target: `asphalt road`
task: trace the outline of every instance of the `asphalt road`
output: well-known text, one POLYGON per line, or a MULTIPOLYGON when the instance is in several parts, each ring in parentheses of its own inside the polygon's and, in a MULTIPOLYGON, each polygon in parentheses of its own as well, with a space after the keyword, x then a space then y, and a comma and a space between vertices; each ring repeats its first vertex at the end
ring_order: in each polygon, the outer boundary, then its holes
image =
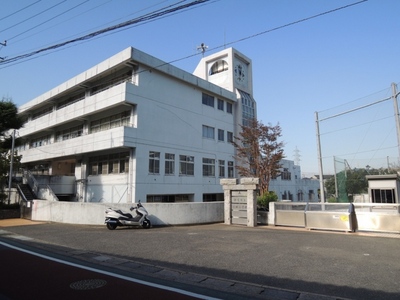
POLYGON ((139 280, 132 281, 129 277, 119 276, 114 276, 108 272, 102 272, 93 268, 85 267, 59 260, 49 259, 45 256, 40 256, 3 245, 0 245, 0 262, 2 274, 2 280, 0 280, 0 299, 11 299, 15 300, 22 299, 55 299, 59 300, 66 299, 112 299, 117 296, 144 300, 153 299, 165 299, 188 300, 202 299, 202 295, 198 295, 193 293, 186 293, 164 288, 159 285, 141 284, 139 280))
MULTIPOLYGON (((197 285, 214 279, 216 289, 224 289, 241 284, 254 288, 257 294, 264 294, 264 299, 321 299, 321 294, 336 298, 359 299, 400 299, 400 282, 399 235, 365 235, 345 233, 299 230, 265 227, 252 228, 219 224, 192 226, 166 227, 157 227, 146 230, 122 228, 112 231, 107 230, 105 226, 90 226, 59 224, 51 223, 32 226, 15 226, 0 228, 21 236, 20 240, 43 249, 62 251, 79 258, 94 257, 94 252, 99 263, 107 263, 109 256, 120 261, 139 262, 153 268, 152 276, 157 276, 158 270, 175 272, 186 275, 172 278, 177 281, 198 276, 203 279, 195 281, 197 285), (257 292, 257 287, 265 288, 261 292, 257 292)), ((114 263, 114 267, 122 267, 123 263, 114 263)), ((0 235, 1 240, 8 235, 0 235)), ((248 298, 253 298, 252 294, 248 294, 248 298)))

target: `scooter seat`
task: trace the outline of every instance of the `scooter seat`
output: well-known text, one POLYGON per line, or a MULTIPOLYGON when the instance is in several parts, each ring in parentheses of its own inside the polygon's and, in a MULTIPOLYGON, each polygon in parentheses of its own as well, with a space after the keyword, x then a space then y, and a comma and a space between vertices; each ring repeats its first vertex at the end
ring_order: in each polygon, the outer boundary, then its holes
POLYGON ((116 210, 117 213, 125 217, 129 218, 133 218, 131 214, 129 213, 125 213, 120 210, 116 210))

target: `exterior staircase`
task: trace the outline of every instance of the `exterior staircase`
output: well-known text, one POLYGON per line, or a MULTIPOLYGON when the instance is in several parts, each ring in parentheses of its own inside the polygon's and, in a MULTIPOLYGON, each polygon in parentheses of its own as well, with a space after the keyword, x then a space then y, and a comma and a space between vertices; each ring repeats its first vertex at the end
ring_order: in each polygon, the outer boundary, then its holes
POLYGON ((26 201, 30 201, 36 199, 36 197, 35 195, 28 184, 19 184, 18 186, 18 190, 21 195, 26 201))

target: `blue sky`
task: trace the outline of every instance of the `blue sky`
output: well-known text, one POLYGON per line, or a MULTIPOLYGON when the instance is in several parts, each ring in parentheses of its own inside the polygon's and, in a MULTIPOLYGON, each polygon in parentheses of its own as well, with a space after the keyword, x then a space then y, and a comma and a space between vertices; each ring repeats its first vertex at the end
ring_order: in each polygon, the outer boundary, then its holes
MULTIPOLYGON (((202 42, 208 45, 208 54, 222 50, 224 46, 233 47, 252 59, 254 96, 258 106, 258 118, 264 123, 281 124, 287 159, 295 160, 295 150, 299 149, 301 169, 304 175, 318 174, 315 111, 319 114, 320 119, 391 96, 391 82, 400 83, 399 54, 400 46, 398 13, 400 9, 400 0, 370 0, 289 26, 268 32, 273 29, 357 2, 352 0, 212 0, 204 4, 146 23, 77 43, 9 64, 0 64, 0 97, 10 97, 18 106, 25 103, 127 47, 132 46, 192 73, 201 58, 196 49, 202 42)), ((7 39, 7 47, 0 47, 0 57, 8 59, 75 38, 146 14, 178 2, 157 0, 18 0, 2 2, 0 14, 0 43, 7 39)), ((320 122, 322 156, 325 174, 333 172, 333 156, 347 159, 351 167, 380 166, 397 161, 399 156, 393 112, 393 103, 389 100, 358 112, 320 122)))

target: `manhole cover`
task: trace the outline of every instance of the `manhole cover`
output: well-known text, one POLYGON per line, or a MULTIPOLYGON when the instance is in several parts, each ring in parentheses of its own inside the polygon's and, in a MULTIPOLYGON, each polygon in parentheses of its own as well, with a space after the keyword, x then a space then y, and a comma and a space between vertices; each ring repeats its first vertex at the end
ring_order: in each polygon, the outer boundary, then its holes
POLYGON ((83 280, 72 283, 70 285, 71 288, 77 290, 87 290, 99 288, 103 286, 107 283, 105 280, 97 279, 90 279, 86 280, 83 280))

